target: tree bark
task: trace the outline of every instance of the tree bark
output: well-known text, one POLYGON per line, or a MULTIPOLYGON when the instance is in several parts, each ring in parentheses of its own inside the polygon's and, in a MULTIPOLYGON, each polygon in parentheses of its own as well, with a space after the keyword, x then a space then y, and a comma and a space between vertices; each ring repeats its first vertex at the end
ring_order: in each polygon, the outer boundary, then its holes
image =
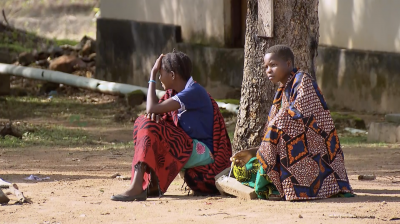
POLYGON ((300 69, 309 73, 315 78, 314 60, 317 54, 317 50, 319 35, 318 8, 318 0, 275 0, 273 8, 274 18, 273 38, 262 38, 257 36, 258 8, 258 0, 248 0, 247 8, 244 69, 240 104, 237 123, 234 136, 233 149, 236 152, 252 147, 260 145, 263 135, 264 128, 267 121, 268 113, 274 97, 275 87, 266 77, 264 68, 262 67, 263 63, 264 52, 270 47, 277 44, 284 44, 291 47, 295 56, 295 67, 300 69))

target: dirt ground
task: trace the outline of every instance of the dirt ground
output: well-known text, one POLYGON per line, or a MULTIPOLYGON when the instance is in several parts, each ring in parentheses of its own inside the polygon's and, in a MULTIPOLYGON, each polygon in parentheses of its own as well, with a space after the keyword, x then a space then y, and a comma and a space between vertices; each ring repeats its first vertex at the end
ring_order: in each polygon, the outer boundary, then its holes
MULTIPOLYGON (((277 202, 261 200, 246 201, 228 196, 204 197, 189 196, 181 188, 183 181, 178 176, 162 198, 150 198, 144 202, 115 202, 110 200, 111 195, 123 192, 131 182, 110 177, 117 172, 124 176, 130 176, 131 164, 133 155, 132 134, 132 124, 126 111, 116 97, 97 95, 84 92, 73 96, 55 98, 50 101, 45 97, 11 97, 7 98, 10 111, 0 110, 0 123, 7 121, 7 117, 11 117, 15 124, 25 125, 27 131, 22 140, 16 140, 11 137, 0 139, 0 178, 17 184, 26 197, 30 199, 32 203, 14 204, 17 200, 13 195, 9 196, 11 200, 7 205, 0 206, 0 223, 229 223, 390 223, 400 223, 400 145, 376 144, 368 144, 365 137, 351 137, 341 138, 345 154, 345 161, 351 184, 357 195, 352 198, 338 198, 301 202, 277 202), (373 174, 377 176, 376 180, 368 181, 357 180, 360 174, 373 174), (36 182, 25 180, 30 174, 51 179, 36 182), (114 116, 124 114, 122 122, 114 116)), ((132 114, 139 113, 144 108, 131 109, 132 114)), ((229 132, 233 131, 235 123, 230 121, 229 132)))
MULTIPOLYGON (((0 104, 0 122, 5 122, 8 118, 34 125, 35 130, 47 129, 24 137, 25 145, 8 140, 10 147, 3 147, 0 143, 0 178, 18 185, 21 191, 32 203, 14 204, 16 197, 9 196, 12 201, 7 205, 0 206, 0 223, 168 223, 396 223, 400 223, 400 145, 372 146, 370 145, 344 146, 346 166, 352 186, 356 193, 355 198, 340 198, 301 202, 276 202, 261 200, 246 201, 231 197, 199 197, 189 196, 181 188, 183 180, 178 177, 171 185, 167 193, 161 198, 150 198, 144 202, 115 202, 110 200, 111 196, 126 190, 130 181, 110 178, 115 172, 130 177, 133 148, 131 144, 124 144, 132 139, 132 124, 109 122, 114 118, 115 110, 121 110, 115 103, 105 106, 87 104, 88 99, 92 104, 97 102, 92 95, 76 99, 78 103, 53 100, 51 104, 46 98, 40 100, 27 98, 12 101, 12 109, 10 118, 0 104), (371 181, 360 181, 357 176, 362 174, 374 174, 378 179, 371 181), (51 178, 43 181, 30 181, 23 179, 31 175, 51 178), (70 139, 65 140, 63 134, 68 131, 70 139), (53 132, 52 138, 43 138, 53 132), (85 135, 83 139, 78 136, 85 135)), ((68 27, 59 25, 59 21, 69 21, 71 16, 67 14, 61 16, 56 12, 57 18, 50 16, 38 20, 35 15, 23 14, 23 1, 2 0, 1 4, 7 13, 8 18, 14 26, 36 32, 42 26, 40 34, 49 37, 80 39, 84 33, 94 37, 93 29, 92 14, 75 15, 74 24, 68 27), (75 32, 65 32, 73 28, 75 32)), ((98 1, 90 0, 83 9, 91 11, 98 1)), ((26 9, 33 13, 37 13, 28 4, 26 9)), ((37 11, 46 11, 41 5, 37 5, 37 11)), ((39 4, 47 4, 47 0, 39 4)), ((234 125, 229 127, 231 132, 234 125)), ((56 2, 69 2, 65 0, 56 2)))
POLYGON ((386 222, 395 223, 400 221, 389 220, 400 216, 400 148, 358 148, 345 148, 346 164, 352 186, 357 194, 355 198, 340 198, 303 202, 276 202, 260 200, 246 201, 231 197, 203 197, 187 196, 185 192, 181 190, 183 180, 177 177, 163 198, 151 198, 144 202, 115 202, 110 200, 111 195, 122 192, 129 184, 129 180, 121 180, 109 178, 114 173, 118 172, 126 176, 130 175, 130 165, 133 154, 132 148, 112 149, 96 149, 88 147, 66 148, 44 148, 39 146, 20 149, 1 149, 0 154, 0 178, 18 184, 25 196, 31 198, 32 204, 14 205, 10 202, 7 206, 0 206, 1 223, 243 223, 247 222, 266 223, 381 223, 386 222), (378 179, 371 181, 361 181, 357 178, 359 174, 375 174, 378 179), (50 180, 34 182, 23 179, 32 174, 41 177, 50 177, 50 180), (360 218, 349 218, 352 214, 360 218), (341 214, 344 218, 338 218, 341 214))

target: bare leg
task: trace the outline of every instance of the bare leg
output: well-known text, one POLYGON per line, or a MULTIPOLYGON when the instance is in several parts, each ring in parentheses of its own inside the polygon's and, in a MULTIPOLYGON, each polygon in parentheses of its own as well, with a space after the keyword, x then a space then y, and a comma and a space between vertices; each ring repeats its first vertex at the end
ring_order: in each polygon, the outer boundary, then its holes
POLYGON ((121 195, 134 196, 141 194, 143 191, 143 187, 142 189, 143 183, 144 169, 144 165, 142 162, 141 164, 137 164, 135 168, 134 178, 132 181, 130 186, 128 190, 121 195))
POLYGON ((142 187, 143 183, 143 178, 144 174, 145 166, 143 163, 135 165, 134 178, 128 190, 121 194, 115 195, 111 197, 111 200, 118 201, 135 201, 135 200, 139 201, 143 201, 147 199, 147 191, 144 191, 142 187))

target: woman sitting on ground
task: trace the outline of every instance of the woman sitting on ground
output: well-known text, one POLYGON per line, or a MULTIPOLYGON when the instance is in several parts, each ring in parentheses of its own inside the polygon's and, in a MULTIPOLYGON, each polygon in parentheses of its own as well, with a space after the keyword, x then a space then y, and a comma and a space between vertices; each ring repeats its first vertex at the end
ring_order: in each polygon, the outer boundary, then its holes
POLYGON ((131 184, 128 190, 121 194, 112 196, 110 200, 119 201, 139 201, 147 199, 149 185, 161 194, 165 193, 168 187, 180 171, 184 171, 184 179, 190 189, 197 193, 213 194, 218 192, 215 186, 214 176, 230 166, 229 158, 232 154, 231 146, 223 118, 216 103, 201 85, 195 82, 191 76, 192 66, 190 58, 186 54, 174 51, 159 57, 155 63, 151 72, 147 97, 147 114, 138 118, 135 122, 133 136, 135 147, 135 152, 132 164, 132 177, 131 184), (162 87, 168 91, 159 101, 156 95, 156 76, 158 72, 162 87))
POLYGON ((237 179, 247 185, 253 187, 260 198, 275 200, 302 200, 324 198, 336 196, 352 196, 353 191, 350 186, 344 163, 344 156, 331 115, 323 96, 314 79, 308 74, 294 68, 294 54, 289 47, 282 45, 275 45, 267 50, 263 61, 268 79, 274 83, 280 83, 271 108, 265 130, 265 134, 260 147, 242 151, 234 155, 231 159, 237 164, 234 168, 234 174, 237 179))

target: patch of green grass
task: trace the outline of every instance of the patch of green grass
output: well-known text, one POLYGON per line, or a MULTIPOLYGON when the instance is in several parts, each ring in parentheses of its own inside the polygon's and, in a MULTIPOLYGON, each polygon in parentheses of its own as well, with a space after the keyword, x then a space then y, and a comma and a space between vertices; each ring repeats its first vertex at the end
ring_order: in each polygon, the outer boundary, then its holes
MULTIPOLYGON (((54 44, 58 46, 63 45, 71 45, 73 46, 79 43, 79 41, 67 39, 50 39, 43 37, 38 36, 36 33, 6 27, 0 34, 0 47, 8 49, 12 52, 18 53, 25 52, 29 52, 35 49, 39 49, 39 46, 44 45, 48 47, 54 44)), ((40 33, 40 30, 37 32, 40 33)))
POLYGON ((339 135, 339 139, 342 146, 345 147, 386 147, 390 145, 390 144, 379 142, 372 143, 367 141, 367 135, 363 134, 356 134, 340 133, 339 135))
POLYGON ((87 120, 100 119, 102 120, 106 117, 115 114, 116 103, 93 104, 87 103, 81 103, 76 100, 63 97, 55 97, 50 101, 43 97, 35 97, 28 96, 24 97, 6 97, 7 101, 7 105, 0 103, 0 107, 5 108, 9 107, 11 117, 9 117, 8 109, 0 110, 0 117, 14 120, 28 118, 50 118, 63 119, 77 123, 87 122, 87 120))
POLYGON ((78 44, 79 42, 79 41, 67 39, 54 39, 55 44, 58 46, 65 45, 69 45, 74 46, 78 44))
POLYGON ((0 48, 6 48, 13 52, 19 53, 31 51, 33 50, 32 48, 28 48, 19 44, 20 43, 10 43, 12 44, 4 43, 0 43, 0 48))
POLYGON ((340 135, 340 143, 343 145, 353 146, 355 145, 366 144, 367 142, 367 136, 365 135, 340 135))
POLYGON ((133 141, 130 141, 126 142, 119 142, 111 145, 113 146, 111 147, 104 146, 103 148, 106 149, 121 149, 134 148, 134 144, 133 141))
POLYGON ((223 117, 226 118, 230 118, 234 116, 236 116, 236 114, 232 112, 227 110, 224 108, 220 108, 220 112, 223 117))
POLYGON ((0 45, 2 48, 6 48, 12 52, 20 53, 26 51, 31 51, 39 46, 43 43, 48 43, 48 39, 37 36, 35 33, 11 28, 9 27, 5 27, 1 33, 0 31, 0 45))
POLYGON ((331 112, 331 115, 334 120, 347 120, 352 119, 356 121, 362 121, 364 120, 360 118, 353 115, 340 113, 336 112, 331 112))
POLYGON ((93 144, 93 142, 85 131, 81 129, 70 129, 62 126, 56 125, 43 125, 32 128, 31 126, 30 131, 26 130, 20 130, 24 133, 22 139, 19 139, 11 136, 7 136, 3 139, 0 139, 0 147, 9 148, 16 148, 32 146, 56 146, 61 147, 63 146, 68 147, 75 146, 79 146, 83 144, 93 144))
MULTIPOLYGON (((0 148, 13 148, 34 146, 38 145, 47 147, 58 146, 62 147, 83 146, 83 145, 110 148, 133 148, 133 142, 117 143, 103 142, 97 134, 93 132, 93 127, 106 129, 111 125, 115 124, 114 115, 125 112, 118 102, 105 101, 104 103, 92 102, 93 98, 83 94, 77 98, 57 96, 50 100, 45 97, 31 97, 33 96, 18 97, 10 96, 6 97, 7 102, 0 102, 0 116, 1 120, 12 120, 15 128, 23 135, 23 140, 7 135, 5 139, 0 139, 0 148)), ((133 125, 130 123, 122 123, 121 125, 133 125)), ((130 113, 137 113, 133 108, 130 113)))
POLYGON ((339 119, 352 119, 355 117, 352 115, 346 114, 335 112, 331 112, 331 114, 332 118, 339 119))
POLYGON ((344 129, 345 127, 349 127, 361 129, 366 129, 366 125, 363 119, 360 118, 350 114, 346 114, 335 112, 331 112, 331 115, 334 121, 335 125, 337 129, 344 129))
POLYGON ((232 132, 228 132, 228 135, 231 141, 232 142, 233 142, 234 136, 234 131, 230 131, 232 132))
POLYGON ((240 100, 238 99, 216 99, 215 101, 229 104, 233 104, 238 105, 240 104, 240 100))
POLYGON ((346 114, 335 112, 331 112, 332 117, 334 121, 339 120, 352 120, 361 121, 364 120, 360 118, 350 114, 346 114))

